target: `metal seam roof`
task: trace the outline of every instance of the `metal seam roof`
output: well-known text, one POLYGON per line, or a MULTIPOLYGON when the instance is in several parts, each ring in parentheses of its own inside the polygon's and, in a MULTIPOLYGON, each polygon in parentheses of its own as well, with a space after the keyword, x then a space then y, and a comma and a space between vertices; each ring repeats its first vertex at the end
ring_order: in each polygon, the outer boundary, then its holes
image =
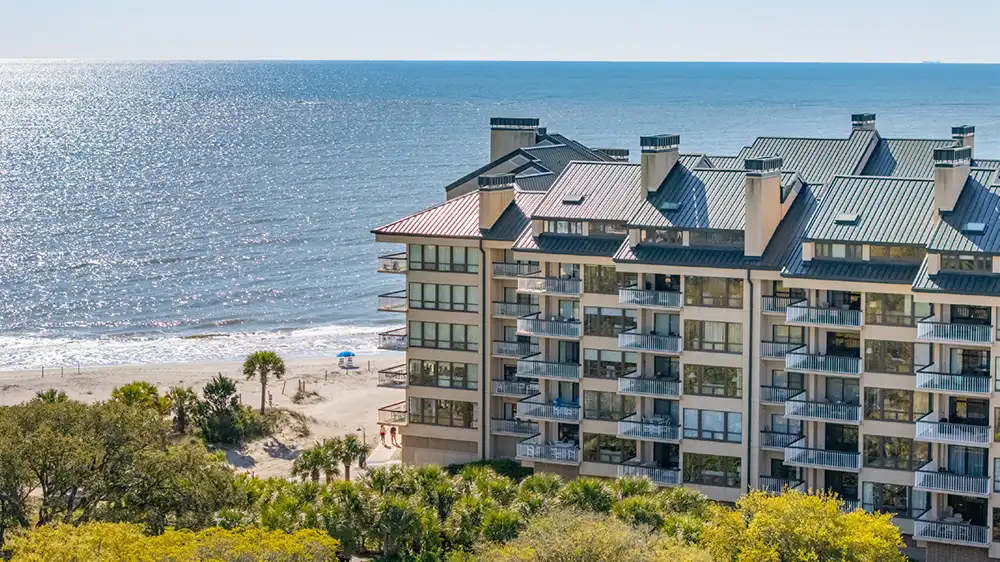
POLYGON ((777 155, 783 158, 783 169, 797 171, 807 183, 828 183, 833 176, 852 174, 858 167, 877 135, 874 131, 853 130, 847 139, 817 139, 786 137, 758 137, 751 146, 743 148, 737 157, 741 159, 777 155))
POLYGON ((880 138, 871 156, 860 174, 871 176, 916 178, 932 178, 934 174, 933 149, 954 146, 954 141, 950 139, 894 139, 880 138))
POLYGON ((604 220, 624 223, 630 218, 639 202, 640 164, 601 162, 571 162, 550 188, 544 199, 535 211, 535 218, 587 220, 604 220), (576 204, 563 202, 569 195, 582 196, 582 202, 576 204))
POLYGON ((969 252, 1000 253, 1000 186, 990 184, 994 170, 974 169, 964 185, 953 212, 943 216, 938 222, 928 245, 929 251, 948 252, 969 252), (983 234, 971 234, 963 231, 966 224, 972 222, 984 223, 985 227, 983 234))
POLYGON ((813 218, 805 238, 809 240, 823 240, 881 244, 925 244, 929 235, 934 213, 934 181, 927 179, 908 179, 856 176, 837 176, 827 188, 827 194, 813 218), (857 213, 857 221, 852 224, 840 223, 838 217, 857 213))
POLYGON ((635 213, 628 222, 631 226, 648 227, 699 229, 742 230, 744 226, 745 204, 744 196, 745 172, 741 170, 718 170, 703 168, 692 170, 682 166, 675 166, 657 191, 641 201, 635 213), (665 203, 680 203, 680 208, 675 211, 660 211, 665 203))

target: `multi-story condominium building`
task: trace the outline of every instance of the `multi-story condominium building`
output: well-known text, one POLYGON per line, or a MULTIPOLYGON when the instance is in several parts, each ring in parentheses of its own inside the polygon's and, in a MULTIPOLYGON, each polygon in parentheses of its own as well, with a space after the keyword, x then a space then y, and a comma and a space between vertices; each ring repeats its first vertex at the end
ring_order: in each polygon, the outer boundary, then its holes
POLYGON ((381 297, 379 309, 405 314, 405 327, 381 335, 381 347, 406 351, 406 363, 380 374, 381 384, 402 388, 400 402, 379 410, 380 421, 402 426, 404 462, 444 464, 504 456, 565 477, 643 475, 664 486, 687 485, 718 501, 733 502, 748 489, 829 489, 841 495, 850 507, 891 512, 910 545, 925 548, 929 559, 944 555, 977 561, 1000 556, 993 529, 1000 529, 1000 398, 992 356, 1000 347, 995 324, 1000 298, 1000 161, 975 158, 973 126, 954 127, 949 138, 917 140, 884 138, 875 128, 875 114, 856 114, 845 137, 832 139, 760 137, 731 157, 681 151, 679 134, 640 137, 641 163, 629 163, 627 149, 592 149, 540 127, 537 119, 491 119, 491 162, 445 187, 446 202, 374 230, 378 241, 405 245, 405 251, 380 258, 379 269, 406 279, 401 291, 381 297))

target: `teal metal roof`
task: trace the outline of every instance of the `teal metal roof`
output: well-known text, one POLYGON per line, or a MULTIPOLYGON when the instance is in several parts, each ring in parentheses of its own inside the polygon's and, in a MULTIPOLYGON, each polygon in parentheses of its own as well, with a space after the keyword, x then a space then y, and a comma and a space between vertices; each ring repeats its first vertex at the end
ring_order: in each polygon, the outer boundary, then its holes
POLYGON ((929 275, 926 257, 912 284, 912 289, 916 292, 938 292, 956 294, 992 296, 1000 296, 1000 275, 945 274, 929 275))
POLYGON ((536 237, 529 228, 525 230, 513 244, 513 251, 532 252, 559 255, 594 256, 607 257, 612 257, 626 238, 622 237, 598 237, 575 235, 544 234, 536 237))
POLYGON ((943 216, 936 226, 928 244, 928 250, 934 252, 963 252, 1000 254, 1000 185, 990 185, 995 170, 973 169, 952 212, 943 216), (968 233, 965 228, 968 223, 982 223, 985 227, 981 234, 968 233))
POLYGON ((890 139, 880 138, 877 143, 875 149, 865 165, 861 175, 906 178, 932 178, 934 174, 933 149, 954 146, 954 141, 950 139, 890 139))
POLYGON ((847 139, 820 139, 777 137, 758 137, 751 146, 743 148, 738 156, 741 163, 743 159, 755 157, 780 156, 783 160, 783 169, 798 172, 806 182, 827 184, 835 175, 850 175, 857 172, 870 147, 877 137, 875 131, 853 130, 847 139))
POLYGON ((709 167, 719 169, 742 169, 744 165, 744 161, 737 156, 706 156, 706 160, 705 167, 709 167))
POLYGON ((805 239, 881 244, 924 244, 928 238, 934 214, 934 203, 933 180, 888 178, 855 176, 845 177, 839 176, 834 178, 807 231, 805 239), (855 221, 843 220, 850 215, 858 215, 855 221))
POLYGON ((600 220, 624 223, 630 219, 639 203, 641 166, 637 164, 610 162, 572 162, 552 185, 534 213, 535 218, 579 220, 600 220))
POLYGON ((628 224, 639 227, 670 227, 688 229, 742 230, 744 226, 745 203, 744 198, 745 174, 743 170, 688 169, 682 166, 675 166, 658 190, 641 202, 628 224), (679 204, 678 210, 666 210, 669 204, 679 204))

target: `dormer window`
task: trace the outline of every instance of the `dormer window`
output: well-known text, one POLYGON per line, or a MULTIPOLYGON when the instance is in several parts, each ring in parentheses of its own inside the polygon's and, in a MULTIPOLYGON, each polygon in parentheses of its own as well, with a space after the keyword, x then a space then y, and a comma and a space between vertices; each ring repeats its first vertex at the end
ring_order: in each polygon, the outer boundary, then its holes
POLYGON ((815 254, 817 258, 826 259, 835 259, 858 260, 862 259, 863 252, 861 244, 847 244, 835 243, 817 242, 815 245, 816 250, 815 254))
POLYGON ((954 254, 942 253, 940 260, 940 270, 943 271, 980 274, 993 272, 992 261, 992 256, 954 254))
POLYGON ((877 261, 906 262, 917 263, 922 262, 926 254, 926 248, 921 246, 900 246, 872 245, 870 248, 870 261, 877 261))
POLYGON ((583 223, 579 221, 553 220, 549 220, 545 222, 545 232, 559 234, 574 234, 579 235, 583 234, 583 223))
POLYGON ((714 231, 698 230, 691 230, 689 246, 716 247, 729 247, 742 248, 744 245, 745 236, 743 231, 719 230, 714 231))
POLYGON ((628 231, 624 224, 620 223, 602 222, 590 222, 589 234, 592 236, 623 236, 628 234, 628 231))
POLYGON ((649 228, 640 230, 640 244, 652 244, 676 246, 683 246, 683 231, 676 229, 663 229, 649 228))

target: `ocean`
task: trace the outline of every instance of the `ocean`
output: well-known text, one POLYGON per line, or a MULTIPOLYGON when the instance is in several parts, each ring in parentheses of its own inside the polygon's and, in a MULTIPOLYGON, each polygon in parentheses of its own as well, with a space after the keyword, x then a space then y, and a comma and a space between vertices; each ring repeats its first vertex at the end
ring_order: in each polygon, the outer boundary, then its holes
POLYGON ((696 63, 321 62, 185 62, 145 63, 0 62, 0 369, 47 366, 236 360, 255 348, 271 348, 288 357, 332 355, 344 348, 373 353, 376 332, 401 324, 400 316, 375 312, 377 294, 404 288, 401 277, 376 274, 376 255, 398 249, 376 243, 370 229, 444 200, 443 186, 487 161, 490 116, 538 116, 546 127, 592 146, 636 148, 639 134, 681 133, 682 151, 733 154, 758 135, 847 136, 852 112, 876 111, 881 134, 894 137, 947 137, 953 124, 977 125, 977 155, 1000 157, 1000 66, 929 64, 899 65, 696 63))

